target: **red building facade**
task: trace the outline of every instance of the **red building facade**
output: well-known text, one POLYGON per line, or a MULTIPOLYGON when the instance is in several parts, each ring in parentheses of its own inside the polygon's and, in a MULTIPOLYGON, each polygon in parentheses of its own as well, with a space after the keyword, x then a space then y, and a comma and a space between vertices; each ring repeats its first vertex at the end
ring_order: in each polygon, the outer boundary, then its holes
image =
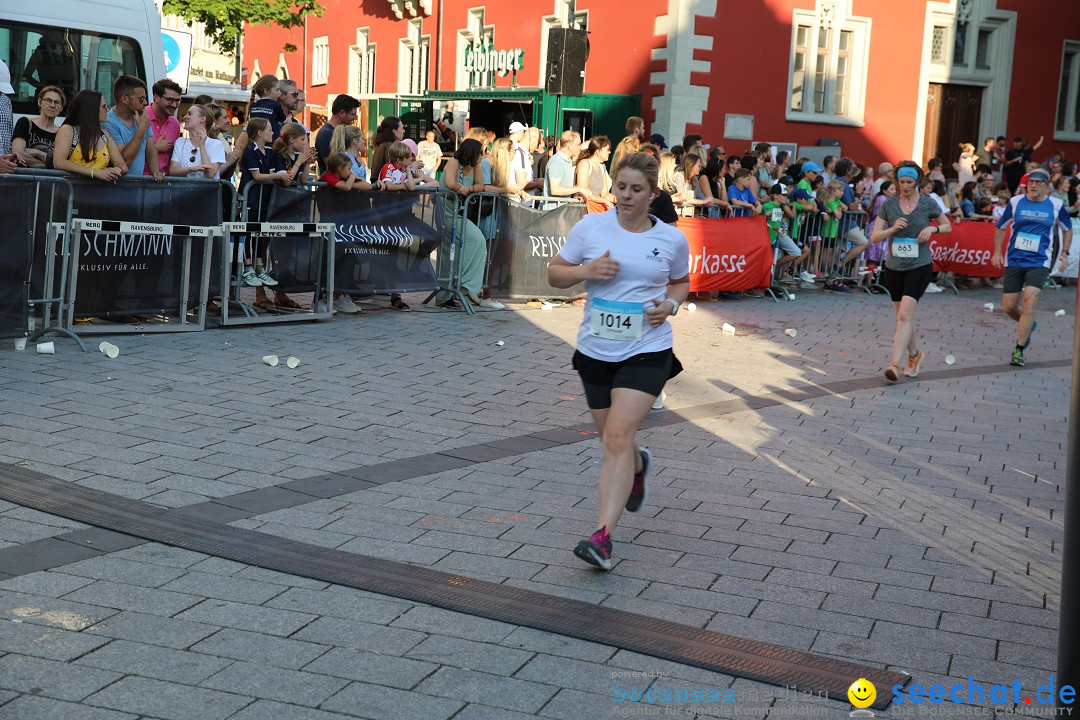
POLYGON ((338 92, 361 97, 423 94, 427 90, 544 87, 549 27, 587 28, 591 47, 585 75, 586 93, 640 94, 649 131, 664 134, 672 144, 691 131, 740 151, 755 140, 810 146, 838 140, 843 153, 868 163, 912 157, 922 161, 935 154, 955 160, 958 143, 1000 135, 1046 139, 1036 158, 1060 148, 1073 158, 1080 153, 1080 3, 1051 0, 760 0, 750 3, 721 0, 545 0, 535 3, 489 2, 485 6, 474 0, 360 0, 325 0, 325 14, 294 30, 249 25, 244 38, 243 63, 255 77, 268 73, 290 76, 306 88, 311 112, 324 113, 338 92), (493 50, 493 64, 521 66, 512 72, 472 72, 477 44, 493 50))

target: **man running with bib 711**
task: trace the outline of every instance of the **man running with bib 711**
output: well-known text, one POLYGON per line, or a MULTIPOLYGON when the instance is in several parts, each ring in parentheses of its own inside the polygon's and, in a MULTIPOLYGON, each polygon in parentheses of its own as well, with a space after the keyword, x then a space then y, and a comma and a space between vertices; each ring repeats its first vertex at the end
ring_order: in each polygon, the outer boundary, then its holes
POLYGON ((1040 292, 1050 273, 1053 252, 1052 233, 1055 223, 1062 225, 1060 259, 1060 270, 1067 265, 1072 236, 1071 221, 1064 203, 1060 199, 1048 196, 1050 175, 1044 170, 1039 169, 1029 173, 1026 194, 1014 196, 1009 202, 997 224, 991 263, 998 268, 1005 267, 1002 303, 1007 314, 1019 323, 1016 345, 1012 352, 1011 365, 1024 366, 1024 351, 1030 346, 1032 333, 1036 329, 1035 314, 1040 292), (1006 251, 1004 257, 1002 252, 1006 224, 1012 223, 1006 251))

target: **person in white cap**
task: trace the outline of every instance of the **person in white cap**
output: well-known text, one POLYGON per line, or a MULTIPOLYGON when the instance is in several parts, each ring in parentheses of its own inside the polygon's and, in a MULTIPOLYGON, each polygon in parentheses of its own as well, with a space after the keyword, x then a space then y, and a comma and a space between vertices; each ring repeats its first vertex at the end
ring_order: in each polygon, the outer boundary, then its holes
POLYGON ((13 111, 11 102, 7 95, 15 93, 11 83, 11 77, 8 65, 0 59, 0 156, 9 156, 12 152, 12 137, 14 125, 13 111))
MULTIPOLYGON (((515 121, 509 127, 508 137, 513 143, 511 166, 512 184, 522 185, 525 192, 535 194, 543 185, 543 180, 534 180, 532 157, 530 150, 524 143, 528 128, 523 123, 515 121)), ((513 196, 520 200, 520 196, 513 196)))

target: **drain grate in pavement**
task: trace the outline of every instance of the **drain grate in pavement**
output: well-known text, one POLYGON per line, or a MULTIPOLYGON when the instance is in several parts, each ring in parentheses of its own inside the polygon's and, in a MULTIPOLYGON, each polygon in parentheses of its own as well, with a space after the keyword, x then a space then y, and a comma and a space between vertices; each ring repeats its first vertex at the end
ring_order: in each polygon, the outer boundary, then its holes
POLYGON ((84 487, 12 465, 0 464, 0 499, 109 530, 263 568, 378 593, 503 622, 579 638, 725 674, 816 693, 827 692, 829 697, 843 699, 851 683, 862 676, 882 689, 873 708, 886 709, 893 695, 885 689, 908 682, 907 675, 705 630, 637 614, 402 563, 343 552, 206 520, 84 487))

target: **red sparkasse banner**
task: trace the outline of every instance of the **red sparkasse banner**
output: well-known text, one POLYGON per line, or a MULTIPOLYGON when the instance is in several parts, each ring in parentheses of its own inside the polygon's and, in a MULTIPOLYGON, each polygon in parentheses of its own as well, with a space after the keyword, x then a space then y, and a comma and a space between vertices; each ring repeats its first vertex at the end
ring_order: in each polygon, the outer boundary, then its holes
POLYGON ((773 252, 764 216, 722 219, 696 218, 679 218, 677 226, 688 238, 690 253, 690 292, 723 291, 740 291, 755 288, 764 288, 770 286, 773 252))
POLYGON ((929 242, 935 270, 976 277, 1000 277, 1004 271, 991 265, 990 260, 993 253, 993 242, 995 231, 994 223, 987 221, 972 221, 952 222, 952 231, 947 234, 933 234, 929 242))

